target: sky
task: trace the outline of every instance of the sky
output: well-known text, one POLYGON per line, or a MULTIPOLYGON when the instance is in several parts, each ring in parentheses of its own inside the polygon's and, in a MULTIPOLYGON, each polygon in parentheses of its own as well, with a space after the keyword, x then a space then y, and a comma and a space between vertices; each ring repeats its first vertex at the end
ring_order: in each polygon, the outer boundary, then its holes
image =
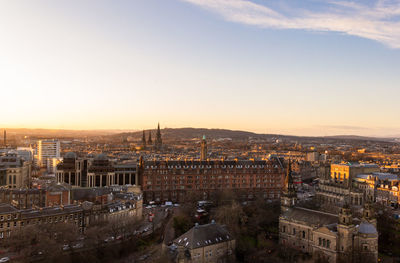
POLYGON ((135 130, 155 128, 159 121, 162 128, 194 127, 244 130, 257 132, 315 136, 322 135, 354 134, 372 136, 399 136, 400 88, 400 0, 365 0, 361 1, 309 0, 112 0, 0 0, 0 127, 19 128, 94 129, 130 129, 135 130))

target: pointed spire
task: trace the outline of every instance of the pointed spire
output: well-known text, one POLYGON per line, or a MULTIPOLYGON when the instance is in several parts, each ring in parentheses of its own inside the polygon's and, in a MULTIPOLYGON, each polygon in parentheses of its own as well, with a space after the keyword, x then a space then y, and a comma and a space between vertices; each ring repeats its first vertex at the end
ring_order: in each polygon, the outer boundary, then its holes
POLYGON ((160 128, 160 124, 158 123, 156 135, 155 145, 157 149, 161 149, 162 145, 162 141, 160 128))
POLYGON ((151 131, 149 131, 148 144, 151 145, 152 143, 151 131))
POLYGON ((145 130, 143 130, 142 141, 142 145, 144 149, 146 147, 146 143, 145 130))
POLYGON ((293 181, 292 172, 291 164, 291 160, 289 159, 287 170, 284 187, 284 191, 289 194, 295 194, 295 189, 293 181))

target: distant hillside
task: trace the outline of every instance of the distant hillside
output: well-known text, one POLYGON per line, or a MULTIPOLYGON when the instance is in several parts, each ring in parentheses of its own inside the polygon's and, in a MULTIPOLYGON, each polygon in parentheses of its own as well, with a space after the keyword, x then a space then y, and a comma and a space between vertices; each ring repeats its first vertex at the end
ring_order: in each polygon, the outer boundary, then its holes
MULTIPOLYGON (((163 140, 164 139, 185 139, 202 138, 203 134, 208 138, 216 139, 221 138, 244 139, 251 137, 260 137, 265 136, 251 132, 230 130, 224 129, 216 129, 194 128, 175 128, 177 129, 170 128, 166 128, 161 130, 163 140)), ((129 136, 137 139, 141 139, 144 132, 140 131, 138 132, 124 133, 111 135, 112 137, 125 136, 129 136)), ((146 137, 148 136, 148 132, 151 131, 152 133, 152 138, 155 139, 156 129, 146 130, 146 137)))
POLYGON ((3 134, 3 130, 6 130, 9 136, 16 135, 22 136, 45 137, 51 138, 74 137, 97 136, 116 134, 116 133, 120 134, 123 130, 78 130, 56 129, 43 129, 37 128, 39 129, 21 128, 0 128, 1 135, 3 134))
MULTIPOLYGON (((258 134, 253 132, 233 130, 223 129, 190 128, 166 128, 161 130, 162 138, 166 140, 187 139, 200 138, 204 135, 208 138, 212 139, 229 138, 236 140, 245 140, 250 138, 266 139, 275 138, 302 141, 318 141, 322 143, 324 142, 341 141, 393 141, 393 139, 383 138, 367 137, 352 135, 344 135, 320 137, 300 136, 283 135, 273 134, 258 134)), ((142 131, 132 132, 109 135, 114 138, 123 137, 132 137, 138 140, 142 139, 142 131)), ((146 139, 148 136, 148 132, 151 130, 153 141, 155 138, 156 129, 146 130, 146 139)))

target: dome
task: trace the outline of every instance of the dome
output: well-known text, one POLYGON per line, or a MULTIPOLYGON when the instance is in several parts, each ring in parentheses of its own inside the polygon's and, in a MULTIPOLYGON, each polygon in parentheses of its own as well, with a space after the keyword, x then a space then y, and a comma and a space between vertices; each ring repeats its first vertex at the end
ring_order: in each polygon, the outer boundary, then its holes
POLYGON ((65 154, 64 158, 74 159, 78 158, 77 157, 76 153, 72 152, 69 152, 65 154))
POLYGON ((98 154, 95 158, 95 160, 108 160, 108 156, 105 154, 98 154))
POLYGON ((362 222, 359 226, 359 230, 358 228, 359 233, 366 234, 376 234, 377 232, 377 231, 374 225, 371 224, 366 222, 362 222))

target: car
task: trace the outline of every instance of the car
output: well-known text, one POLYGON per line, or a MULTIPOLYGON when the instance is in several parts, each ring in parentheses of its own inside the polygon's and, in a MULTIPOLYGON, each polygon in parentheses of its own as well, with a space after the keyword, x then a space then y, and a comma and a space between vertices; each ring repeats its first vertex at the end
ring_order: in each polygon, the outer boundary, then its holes
POLYGON ((151 209, 152 207, 153 206, 149 205, 145 207, 147 209, 151 209))
POLYGON ((63 244, 62 250, 65 251, 69 250, 70 248, 71 247, 67 244, 65 244, 64 246, 63 244))
POLYGON ((7 262, 11 261, 10 260, 10 258, 8 257, 2 257, 4 258, 0 258, 0 263, 7 262))
POLYGON ((116 239, 112 236, 107 238, 103 241, 107 243, 114 241, 116 239))
POLYGON ((140 257, 139 258, 138 260, 141 261, 147 260, 146 259, 150 256, 146 254, 140 257))
POLYGON ((153 205, 150 207, 155 208, 157 207, 157 205, 153 205))
POLYGON ((177 202, 176 204, 175 202, 174 207, 179 207, 180 206, 177 202))
POLYGON ((116 238, 116 240, 122 240, 123 238, 123 236, 122 235, 118 235, 116 238))
POLYGON ((84 246, 83 243, 77 243, 71 247, 75 248, 74 249, 84 248, 82 247, 84 246))

